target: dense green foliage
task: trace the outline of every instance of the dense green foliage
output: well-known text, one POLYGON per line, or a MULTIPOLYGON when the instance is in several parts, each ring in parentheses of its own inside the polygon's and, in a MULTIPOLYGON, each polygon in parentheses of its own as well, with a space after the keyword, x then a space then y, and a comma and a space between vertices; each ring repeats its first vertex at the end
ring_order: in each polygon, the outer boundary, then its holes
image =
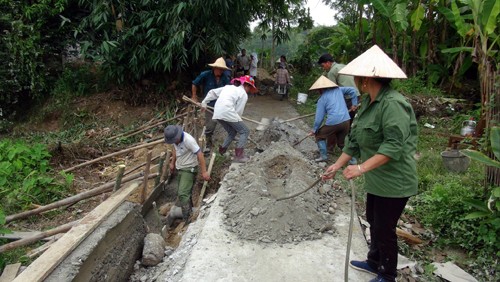
POLYGON ((0 140, 0 183, 0 197, 2 200, 2 206, 5 212, 16 212, 27 208, 32 204, 36 204, 43 205, 58 200, 66 195, 73 179, 71 175, 62 174, 56 177, 51 174, 51 169, 49 163, 49 159, 50 155, 44 145, 38 144, 30 146, 20 141, 14 142, 7 139, 0 140))
POLYGON ((61 57, 65 52, 65 48, 71 35, 69 24, 63 25, 64 19, 73 18, 66 8, 70 6, 71 0, 48 0, 32 2, 33 1, 18 1, 0 0, 0 52, 0 60, 4 66, 0 71, 0 119, 15 116, 28 107, 32 101, 43 97, 50 91, 62 67, 62 61, 61 57))
MULTIPOLYGON (((221 1, 159 1, 139 0, 118 2, 81 0, 80 4, 91 11, 90 15, 83 20, 80 26, 78 34, 82 45, 82 51, 86 58, 102 62, 102 70, 105 75, 121 83, 126 82, 133 82, 143 78, 167 72, 182 70, 198 62, 202 56, 219 57, 227 51, 234 51, 239 41, 249 34, 248 24, 253 16, 252 2, 243 0, 221 1)), ((203 65, 213 58, 204 58, 203 65)))

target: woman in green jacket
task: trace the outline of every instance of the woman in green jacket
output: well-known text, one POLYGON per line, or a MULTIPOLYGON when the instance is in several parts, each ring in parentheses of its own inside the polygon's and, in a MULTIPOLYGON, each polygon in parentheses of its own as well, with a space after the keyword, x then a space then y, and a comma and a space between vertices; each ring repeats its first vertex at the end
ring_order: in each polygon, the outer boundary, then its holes
POLYGON ((390 87, 391 78, 406 78, 404 72, 375 44, 374 46, 348 64, 339 73, 353 76, 359 90, 370 95, 365 95, 348 137, 342 154, 337 161, 326 170, 323 179, 330 179, 353 157, 358 158, 359 165, 349 165, 343 170, 343 174, 346 179, 352 179, 364 175, 365 179, 364 187, 367 192, 366 207, 366 220, 370 223, 371 241, 366 261, 350 261, 351 267, 376 275, 373 282, 395 281, 397 274, 397 245, 396 224, 410 196, 417 194, 417 181, 416 162, 414 156, 417 144, 417 124, 414 112, 411 106, 402 95, 390 87))

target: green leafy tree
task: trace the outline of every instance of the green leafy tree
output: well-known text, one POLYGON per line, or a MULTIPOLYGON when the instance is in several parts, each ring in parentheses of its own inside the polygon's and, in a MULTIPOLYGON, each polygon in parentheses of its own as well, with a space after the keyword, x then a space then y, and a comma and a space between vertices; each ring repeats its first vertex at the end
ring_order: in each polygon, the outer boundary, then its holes
POLYGON ((167 1, 134 0, 130 1, 79 0, 81 5, 92 12, 83 20, 77 34, 82 43, 82 51, 86 58, 90 58, 101 63, 104 74, 120 83, 137 81, 146 77, 164 76, 163 74, 185 69, 189 66, 201 62, 203 65, 214 57, 218 57, 231 50, 236 50, 238 43, 250 33, 249 23, 252 18, 255 5, 252 1, 242 0, 218 1, 183 1, 177 0, 167 1))
POLYGON ((270 61, 271 67, 274 63, 275 47, 290 39, 290 33, 294 27, 304 30, 312 28, 313 22, 308 9, 304 8, 305 0, 272 0, 270 1, 258 1, 257 3, 255 14, 255 18, 260 21, 256 30, 261 35, 261 39, 264 40, 267 38, 267 34, 271 33, 271 52, 270 61))
POLYGON ((0 119, 17 115, 20 116, 18 112, 26 107, 32 101, 42 97, 49 92, 58 74, 62 70, 61 57, 71 36, 69 24, 63 26, 63 23, 74 17, 67 14, 74 14, 66 8, 74 4, 71 0, 16 1, 15 1, 0 0, 0 49, 0 56, 3 66, 0 70, 0 119))

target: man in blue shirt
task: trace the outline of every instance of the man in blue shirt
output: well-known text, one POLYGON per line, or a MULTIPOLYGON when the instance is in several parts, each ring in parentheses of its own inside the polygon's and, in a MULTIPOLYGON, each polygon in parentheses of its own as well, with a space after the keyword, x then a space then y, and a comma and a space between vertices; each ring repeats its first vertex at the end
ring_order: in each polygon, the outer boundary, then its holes
POLYGON ((321 76, 311 87, 309 90, 319 90, 321 96, 318 101, 313 129, 309 134, 311 136, 315 136, 320 155, 319 158, 315 159, 316 162, 323 162, 328 160, 326 139, 331 135, 335 135, 337 140, 337 145, 341 150, 344 146, 344 140, 350 129, 350 116, 344 100, 344 96, 351 96, 353 105, 357 105, 358 101, 355 88, 349 87, 339 87, 333 82, 324 76, 321 76))
MULTIPOLYGON (((207 64, 213 69, 204 71, 197 76, 192 82, 192 99, 198 102, 197 91, 200 86, 202 88, 203 98, 205 97, 209 91, 213 89, 222 87, 226 85, 230 84, 230 80, 228 76, 223 72, 230 69, 226 65, 224 58, 220 57, 212 64, 207 64)), ((206 145, 203 152, 208 154, 213 146, 213 142, 212 137, 216 127, 217 122, 212 120, 212 113, 208 111, 205 111, 205 129, 206 145)), ((208 106, 214 107, 216 100, 209 102, 208 106)))

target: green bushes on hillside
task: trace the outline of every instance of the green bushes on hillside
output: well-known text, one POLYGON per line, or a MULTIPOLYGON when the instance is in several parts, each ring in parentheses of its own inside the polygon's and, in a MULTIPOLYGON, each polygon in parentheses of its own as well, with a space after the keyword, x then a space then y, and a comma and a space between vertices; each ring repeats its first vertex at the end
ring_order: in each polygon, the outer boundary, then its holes
POLYGON ((2 207, 6 213, 11 213, 26 209, 32 204, 44 205, 62 198, 66 195, 73 180, 73 176, 66 174, 55 175, 51 169, 49 163, 50 154, 44 145, 38 144, 31 146, 20 141, 15 142, 6 139, 0 141, 0 197, 2 200, 2 207))

